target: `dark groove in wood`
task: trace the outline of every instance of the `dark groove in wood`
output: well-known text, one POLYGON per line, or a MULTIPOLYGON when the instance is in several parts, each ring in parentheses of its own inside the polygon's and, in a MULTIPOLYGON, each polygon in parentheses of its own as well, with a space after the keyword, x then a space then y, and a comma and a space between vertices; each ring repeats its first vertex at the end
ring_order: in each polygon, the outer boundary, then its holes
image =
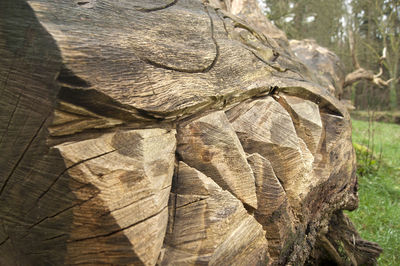
POLYGON ((17 103, 16 103, 11 115, 8 121, 7 127, 6 128, 0 140, 0 145, 2 142, 4 137, 8 132, 8 130, 10 126, 11 122, 18 107, 22 93, 20 93, 17 100, 17 103))
POLYGON ((123 231, 130 228, 135 226, 158 215, 164 211, 169 206, 166 206, 156 213, 137 222, 128 226, 118 229, 106 234, 99 235, 83 238, 78 239, 74 239, 67 242, 79 242, 87 240, 99 238, 108 237, 115 234, 123 231))
POLYGON ((0 241, 0 246, 4 244, 10 239, 8 235, 1 243, 0 241))
POLYGON ((66 234, 61 234, 59 235, 58 235, 48 238, 41 240, 44 241, 49 241, 59 238, 66 236, 67 237, 70 235, 66 234))
POLYGON ((95 159, 100 157, 111 153, 117 151, 117 149, 111 151, 86 159, 85 159, 76 163, 75 163, 69 167, 68 167, 61 172, 53 181, 49 187, 43 192, 41 194, 36 201, 37 204, 45 194, 49 192, 56 183, 61 177, 63 175, 69 170, 72 168, 77 166, 88 161, 95 159))
POLYGON ((195 200, 190 202, 177 207, 175 207, 175 209, 179 209, 185 207, 194 203, 196 203, 202 201, 203 201, 209 198, 210 197, 206 197, 204 198, 197 199, 195 200))
POLYGON ((37 130, 34 135, 31 139, 28 144, 25 148, 20 157, 12 169, 10 173, 6 178, 0 190, 0 196, 1 196, 5 189, 9 181, 19 165, 25 156, 33 142, 36 138, 43 127, 48 118, 48 115, 42 122, 38 129, 37 130))
POLYGON ((56 217, 57 216, 77 206, 79 206, 91 200, 97 196, 99 194, 97 193, 94 195, 93 195, 87 199, 74 204, 52 215, 48 216, 47 216, 43 218, 37 222, 28 227, 29 230, 45 221, 45 220, 56 217))

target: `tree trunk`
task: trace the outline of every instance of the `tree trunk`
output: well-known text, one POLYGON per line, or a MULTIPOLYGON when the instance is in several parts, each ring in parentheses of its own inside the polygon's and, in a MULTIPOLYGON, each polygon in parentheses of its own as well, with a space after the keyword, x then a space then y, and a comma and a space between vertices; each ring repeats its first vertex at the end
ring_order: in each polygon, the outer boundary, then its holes
POLYGON ((396 85, 398 85, 395 88, 396 99, 395 99, 396 101, 396 105, 395 103, 396 108, 399 108, 400 106, 400 80, 399 80, 396 85))
MULTIPOLYGON (((349 115, 337 99, 312 78, 314 74, 295 57, 279 34, 273 36, 240 18, 241 1, 225 1, 226 11, 199 1, 135 1, 98 1, 2 0, 0 7, 0 265, 74 265, 78 264, 141 265, 190 265, 194 264, 227 265, 297 265, 321 258, 322 250, 335 248, 348 238, 337 239, 329 234, 337 228, 349 228, 342 220, 331 222, 343 209, 354 210, 357 206, 357 184, 349 115), (233 12, 230 4, 238 4, 233 12)), ((365 252, 357 246, 361 241, 356 234, 356 241, 346 256, 361 257, 372 264, 379 254, 379 247, 375 247, 376 252, 365 252)))

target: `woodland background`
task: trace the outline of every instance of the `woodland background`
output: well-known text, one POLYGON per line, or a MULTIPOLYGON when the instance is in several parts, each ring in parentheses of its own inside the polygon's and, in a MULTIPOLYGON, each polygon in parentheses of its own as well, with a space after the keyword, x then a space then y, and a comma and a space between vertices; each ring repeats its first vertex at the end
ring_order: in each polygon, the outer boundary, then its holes
POLYGON ((300 0, 296 1, 290 0, 265 0, 265 12, 270 20, 287 34, 288 38, 301 40, 306 38, 315 39, 319 45, 326 47, 337 54, 345 65, 346 72, 350 73, 354 68, 349 43, 349 32, 353 32, 355 44, 354 54, 362 68, 371 70, 375 73, 379 73, 379 59, 382 55, 383 48, 386 47, 386 58, 383 62, 383 73, 381 77, 384 80, 394 79, 387 87, 379 87, 367 81, 361 81, 347 88, 348 97, 351 97, 354 106, 359 110, 371 109, 376 110, 400 110, 400 86, 399 82, 400 70, 400 1, 396 0, 300 0))

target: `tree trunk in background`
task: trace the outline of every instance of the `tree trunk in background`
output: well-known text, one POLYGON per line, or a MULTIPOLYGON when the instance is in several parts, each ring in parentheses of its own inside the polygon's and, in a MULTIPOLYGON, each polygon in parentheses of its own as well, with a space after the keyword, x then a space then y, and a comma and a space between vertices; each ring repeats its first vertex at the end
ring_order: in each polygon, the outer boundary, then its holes
POLYGON ((256 10, 252 13, 245 7, 253 1, 225 1, 220 8, 196 0, 180 1, 98 1, 2 0, 0 7, 0 265, 70 265, 85 264, 134 265, 191 265, 196 264, 225 265, 298 265, 315 262, 344 261, 373 264, 381 251, 378 246, 362 240, 341 211, 355 209, 358 204, 355 157, 351 141, 350 118, 345 108, 317 77, 321 74, 311 71, 293 55, 284 36, 256 10))
POLYGON ((400 82, 398 82, 395 90, 396 92, 396 96, 397 106, 400 106, 400 82))

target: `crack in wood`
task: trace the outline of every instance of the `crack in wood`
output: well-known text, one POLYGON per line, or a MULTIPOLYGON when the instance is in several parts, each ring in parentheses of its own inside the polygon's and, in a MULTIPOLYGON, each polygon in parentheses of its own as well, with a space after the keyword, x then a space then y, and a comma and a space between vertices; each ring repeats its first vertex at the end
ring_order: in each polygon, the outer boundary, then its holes
MULTIPOLYGON (((179 178, 179 161, 183 161, 183 160, 180 154, 179 154, 176 149, 175 154, 175 164, 173 180, 171 188, 171 190, 174 190, 174 185, 178 184, 179 178)), ((173 213, 172 222, 172 232, 174 232, 175 221, 176 217, 176 213, 177 205, 176 207, 177 199, 177 193, 174 193, 173 197, 174 197, 173 213)), ((177 137, 176 140, 178 143, 177 137)), ((171 198, 171 194, 170 192, 170 196, 171 198)))
POLYGON ((205 197, 203 198, 197 199, 187 203, 180 206, 176 206, 175 204, 175 210, 178 209, 185 207, 194 203, 196 203, 202 201, 203 201, 209 198, 210 197, 205 197))
MULTIPOLYGON (((5 239, 4 239, 0 242, 0 246, 1 246, 7 242, 9 240, 11 240, 8 234, 5 239)), ((7 235, 7 231, 6 228, 4 224, 4 222, 2 219, 1 222, 2 229, 5 235, 6 233, 7 235)))
POLYGON ((6 178, 0 190, 0 196, 1 196, 5 189, 9 181, 21 162, 23 162, 22 161, 29 149, 32 144, 37 137, 39 133, 43 127, 49 116, 47 116, 42 122, 39 127, 36 131, 34 135, 29 142, 23 151, 21 155, 13 167, 11 171, 7 177, 6 178))
POLYGON ((179 194, 175 193, 174 196, 173 214, 172 225, 172 232, 174 232, 176 217, 177 211, 176 211, 177 209, 177 205, 176 207, 178 195, 179 194))
POLYGON ((8 84, 9 79, 10 75, 15 69, 15 64, 16 64, 19 52, 18 50, 14 53, 14 57, 12 61, 13 62, 9 69, 8 69, 6 77, 4 80, 3 86, 1 92, 0 97, 2 96, 8 84))
POLYGON ((0 241, 0 246, 6 243, 10 238, 8 235, 1 243, 0 241))
MULTIPOLYGON (((279 87, 279 92, 283 92, 290 96, 294 96, 299 97, 317 104, 321 112, 321 113, 325 113, 331 115, 337 116, 344 119, 344 114, 329 98, 324 96, 320 94, 316 94, 316 93, 304 87, 287 86, 289 87, 279 87)), ((301 82, 307 82, 307 80, 294 78, 290 77, 285 77, 283 78, 301 82)), ((273 76, 278 77, 278 76, 273 74, 273 76)))
POLYGON ((145 218, 128 226, 118 229, 106 234, 97 235, 83 238, 73 239, 68 241, 69 243, 74 242, 79 242, 83 241, 88 240, 99 238, 103 238, 108 237, 133 227, 150 219, 155 217, 164 211, 169 206, 164 206, 161 210, 152 215, 145 218))
MULTIPOLYGON (((112 210, 110 210, 100 215, 100 217, 102 217, 111 214, 111 213, 125 208, 138 202, 157 195, 153 194, 150 194, 150 195, 145 196, 127 204, 123 206, 116 208, 112 210)), ((171 187, 170 185, 165 187, 161 189, 159 190, 161 191, 169 188, 171 187)))
POLYGON ((66 234, 61 234, 59 235, 58 235, 41 240, 44 241, 50 241, 58 238, 67 237, 70 235, 66 234))
MULTIPOLYGON (((184 246, 190 243, 207 239, 207 235, 203 235, 205 236, 201 236, 197 238, 191 239, 184 241, 179 242, 180 247, 181 246, 184 246)), ((204 257, 210 256, 210 257, 214 254, 211 252, 207 253, 202 253, 201 256, 204 257)))
POLYGON ((97 194, 93 195, 87 199, 74 204, 52 215, 48 216, 47 216, 43 218, 37 222, 28 227, 29 231, 30 230, 48 219, 54 218, 55 217, 73 208, 81 205, 91 200, 96 197, 99 193, 95 193, 97 194))
POLYGON ((18 97, 17 101, 12 112, 8 121, 7 126, 0 140, 0 145, 2 142, 4 137, 8 132, 8 130, 10 126, 11 122, 13 119, 15 113, 18 107, 22 94, 21 92, 18 97))
POLYGON ((65 169, 57 176, 46 190, 41 193, 41 194, 36 201, 36 204, 42 199, 45 194, 49 192, 59 179, 69 170, 81 164, 94 159, 104 156, 113 152, 117 151, 119 149, 114 149, 114 150, 103 153, 89 158, 85 159, 73 164, 65 169))

